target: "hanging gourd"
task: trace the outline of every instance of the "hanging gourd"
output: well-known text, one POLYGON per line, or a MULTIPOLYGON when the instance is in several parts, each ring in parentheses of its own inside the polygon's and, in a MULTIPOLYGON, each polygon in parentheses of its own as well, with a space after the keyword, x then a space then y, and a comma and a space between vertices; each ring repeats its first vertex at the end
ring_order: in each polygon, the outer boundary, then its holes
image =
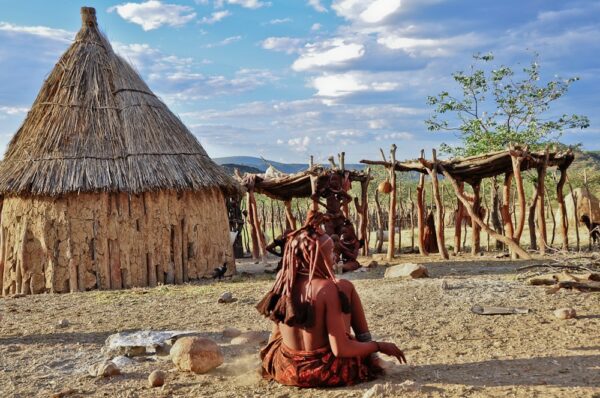
POLYGON ((392 186, 388 179, 380 183, 378 187, 378 191, 381 193, 387 194, 391 193, 392 189, 392 186))

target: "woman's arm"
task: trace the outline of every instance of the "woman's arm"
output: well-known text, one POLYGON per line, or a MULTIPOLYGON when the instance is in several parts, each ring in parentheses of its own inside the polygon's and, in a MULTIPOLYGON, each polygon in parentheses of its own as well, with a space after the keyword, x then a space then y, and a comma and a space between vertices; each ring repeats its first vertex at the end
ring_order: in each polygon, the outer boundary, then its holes
POLYGON ((402 351, 393 343, 370 341, 372 342, 360 342, 350 339, 346 333, 345 324, 342 313, 338 290, 337 286, 332 282, 328 282, 326 286, 322 288, 318 295, 323 295, 323 299, 325 304, 325 315, 329 341, 332 352, 336 357, 365 357, 373 353, 378 352, 391 356, 396 357, 400 363, 406 363, 406 359, 402 351))
POLYGON ((378 351, 378 345, 374 342, 369 342, 363 343, 350 339, 346 333, 337 286, 332 282, 330 282, 320 290, 318 299, 322 299, 325 305, 325 311, 326 323, 329 341, 333 354, 337 357, 364 357, 369 355, 378 351))

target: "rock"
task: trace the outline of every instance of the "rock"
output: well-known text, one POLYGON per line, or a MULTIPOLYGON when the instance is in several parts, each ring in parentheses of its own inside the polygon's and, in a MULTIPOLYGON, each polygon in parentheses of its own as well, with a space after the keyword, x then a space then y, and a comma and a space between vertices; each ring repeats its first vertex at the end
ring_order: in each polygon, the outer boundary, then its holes
POLYGON ((365 267, 368 268, 374 268, 378 266, 379 265, 377 261, 375 260, 370 261, 367 265, 363 266, 365 267))
POLYGON ((184 371, 191 371, 195 373, 202 374, 207 372, 219 366, 223 363, 223 357, 219 346, 213 341, 207 338, 195 337, 182 337, 176 341, 171 350, 171 359, 178 369, 184 371))
POLYGON ((388 382, 381 384, 375 384, 368 390, 364 393, 362 398, 378 398, 395 397, 405 395, 402 393, 419 391, 421 390, 421 386, 411 380, 407 380, 400 384, 393 384, 388 382))
POLYGON ((218 301, 218 303, 231 303, 237 301, 237 298, 234 298, 232 293, 230 292, 223 292, 219 298, 218 301))
POLYGON ((91 376, 98 377, 109 377, 116 376, 121 374, 121 372, 117 365, 113 362, 109 360, 105 360, 105 361, 92 365, 89 367, 88 371, 91 376))
POLYGON ((239 336, 243 333, 238 329, 234 328, 225 328, 222 333, 223 337, 228 338, 234 338, 239 336))
POLYGON ((139 331, 118 333, 111 335, 106 339, 104 347, 102 349, 102 353, 109 357, 119 356, 124 355, 130 357, 145 355, 155 353, 159 355, 168 355, 168 354, 173 343, 178 337, 199 334, 195 331, 163 331, 141 330, 139 331))
POLYGON ((124 356, 117 356, 112 359, 112 362, 120 368, 124 368, 133 364, 134 362, 131 358, 124 356))
POLYGON ((408 278, 421 278, 428 277, 428 271, 425 266, 413 263, 404 263, 387 268, 385 272, 384 278, 395 278, 399 277, 408 278))
POLYGON ((57 323, 56 327, 59 328, 65 328, 69 326, 70 324, 70 322, 66 319, 62 319, 57 323))
POLYGON ((164 372, 160 370, 153 370, 155 371, 151 372, 148 378, 148 382, 150 387, 159 387, 163 386, 165 382, 166 376, 165 372, 164 372))
POLYGON ((231 345, 244 345, 248 344, 255 345, 260 345, 266 343, 268 340, 268 336, 269 336, 268 332, 250 331, 243 333, 237 337, 236 337, 231 340, 231 345))
POLYGON ((449 290, 450 288, 448 282, 446 280, 442 280, 442 281, 440 285, 441 289, 444 290, 449 290))
POLYGON ((576 316, 576 311, 572 308, 561 308, 554 311, 554 315, 559 319, 563 320, 575 318, 576 316))

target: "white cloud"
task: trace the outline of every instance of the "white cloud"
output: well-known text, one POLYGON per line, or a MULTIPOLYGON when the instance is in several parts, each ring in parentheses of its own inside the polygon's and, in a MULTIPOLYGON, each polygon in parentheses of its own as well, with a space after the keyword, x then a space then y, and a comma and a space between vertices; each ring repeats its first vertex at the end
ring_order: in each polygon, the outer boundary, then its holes
POLYGON ((203 17, 201 21, 199 21, 203 24, 213 24, 222 20, 232 14, 229 11, 225 10, 221 11, 217 11, 212 13, 210 17, 203 17))
POLYGON ((349 42, 343 39, 337 38, 336 39, 328 40, 315 44, 310 44, 306 46, 304 51, 297 60, 293 63, 292 68, 297 71, 306 71, 316 69, 320 69, 324 67, 339 67, 344 65, 350 61, 358 59, 364 55, 365 49, 363 44, 349 42))
POLYGON ((68 42, 72 41, 76 33, 65 30, 52 28, 44 26, 20 26, 5 22, 0 22, 0 31, 18 34, 26 34, 58 41, 68 42))
POLYGON ((4 106, 0 106, 0 115, 11 115, 11 116, 15 115, 19 115, 27 113, 30 109, 26 107, 4 106))
POLYGON ((400 9, 401 4, 401 0, 376 0, 368 6, 365 10, 361 12, 360 17, 364 22, 371 23, 376 23, 380 22, 400 9))
POLYGON ((298 52, 304 42, 304 40, 296 38, 284 37, 269 37, 262 42, 262 48, 273 51, 284 52, 290 54, 298 52))
POLYGON ((210 43, 203 46, 206 48, 212 48, 224 46, 234 43, 242 39, 242 36, 239 35, 235 36, 228 37, 220 41, 215 43, 210 43))
POLYGON ((288 140, 288 144, 291 148, 293 150, 299 152, 306 152, 311 142, 311 138, 308 136, 302 136, 304 137, 300 137, 292 138, 288 140))
POLYGON ((283 18, 279 19, 274 19, 270 20, 268 24, 273 25, 289 23, 293 21, 291 18, 283 18))
POLYGON ((314 9, 318 12, 327 12, 327 9, 321 4, 320 0, 308 0, 308 4, 314 9))
POLYGON ((316 77, 312 81, 312 85, 317 91, 316 95, 322 97, 331 97, 333 98, 347 96, 355 93, 371 91, 372 92, 386 92, 396 90, 399 86, 398 82, 382 80, 375 74, 356 72, 348 72, 339 74, 327 74, 316 77))
POLYGON ((405 52, 412 57, 436 57, 452 55, 458 50, 471 49, 480 46, 489 41, 488 39, 480 35, 473 33, 468 33, 450 37, 434 38, 422 38, 406 37, 392 33, 390 34, 382 34, 377 38, 377 43, 386 47, 392 50, 400 50, 405 52))
POLYGON ((315 23, 311 26, 310 30, 313 31, 317 31, 321 29, 322 25, 319 23, 315 23))
POLYGON ((414 135, 410 133, 406 132, 395 132, 393 133, 378 134, 375 136, 375 140, 378 141, 401 140, 412 140, 414 139, 414 135))
POLYGON ((140 25, 144 31, 156 29, 164 25, 173 26, 181 26, 189 22, 195 18, 196 14, 191 7, 172 4, 164 4, 158 0, 150 0, 143 3, 125 3, 108 8, 108 12, 116 11, 119 16, 132 23, 140 25))
POLYGON ((252 9, 256 9, 269 6, 272 3, 259 0, 215 0, 215 7, 219 8, 224 6, 226 4, 238 5, 245 8, 252 9))

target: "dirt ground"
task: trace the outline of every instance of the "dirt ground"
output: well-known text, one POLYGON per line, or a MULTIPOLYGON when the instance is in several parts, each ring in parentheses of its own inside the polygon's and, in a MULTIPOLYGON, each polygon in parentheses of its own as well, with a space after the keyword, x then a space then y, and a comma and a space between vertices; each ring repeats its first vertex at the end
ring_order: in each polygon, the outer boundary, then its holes
POLYGON ((403 255, 399 261, 424 263, 429 270, 430 279, 383 279, 384 266, 351 275, 363 302, 374 338, 396 342, 404 350, 409 361, 408 367, 389 363, 388 374, 381 380, 348 388, 322 390, 289 388, 262 381, 258 375, 258 347, 254 345, 234 345, 220 334, 227 327, 257 331, 270 331, 270 323, 259 316, 254 307, 275 277, 262 273, 262 266, 243 261, 237 269, 248 273, 217 283, 210 282, 124 291, 103 291, 58 295, 43 295, 0 299, 0 397, 47 397, 54 393, 71 389, 71 397, 359 397, 376 384, 390 383, 391 396, 418 397, 600 397, 600 294, 566 291, 546 295, 545 288, 525 285, 523 273, 516 270, 525 263, 484 257, 461 257, 449 262, 437 262, 432 255, 425 264, 422 257, 403 255), (87 366, 102 358, 101 349, 107 337, 113 333, 141 329, 199 331, 221 344, 226 363, 209 373, 201 375, 177 372, 170 361, 153 357, 135 358, 134 363, 122 368, 123 375, 100 380, 87 375, 87 366), (477 305, 528 307, 530 314, 485 316, 472 314, 470 307, 477 305), (148 374, 156 368, 168 372, 166 386, 151 390, 147 385, 148 374), (557 320, 552 311, 562 307, 574 307, 578 314, 577 319, 557 320), (223 291, 231 291, 238 301, 230 304, 216 304, 223 291), (69 325, 63 328, 57 326, 61 319, 68 319, 69 325))

